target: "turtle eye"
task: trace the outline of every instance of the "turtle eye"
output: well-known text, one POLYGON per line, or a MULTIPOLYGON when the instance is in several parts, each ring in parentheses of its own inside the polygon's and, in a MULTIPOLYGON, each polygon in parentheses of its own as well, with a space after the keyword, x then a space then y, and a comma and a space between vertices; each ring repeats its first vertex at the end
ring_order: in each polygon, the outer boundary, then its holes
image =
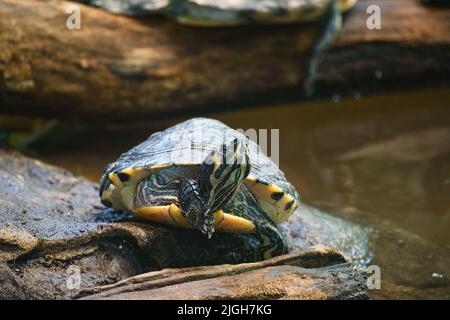
POLYGON ((119 178, 122 182, 127 182, 130 178, 130 176, 126 173, 121 172, 117 174, 119 178))

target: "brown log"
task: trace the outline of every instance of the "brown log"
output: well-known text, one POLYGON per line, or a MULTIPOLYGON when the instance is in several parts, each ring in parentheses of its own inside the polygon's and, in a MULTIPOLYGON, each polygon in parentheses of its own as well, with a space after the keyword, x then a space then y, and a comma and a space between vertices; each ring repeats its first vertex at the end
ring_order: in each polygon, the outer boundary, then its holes
MULTIPOLYGON (((102 121, 150 120, 157 116, 170 116, 254 105, 260 103, 304 99, 301 87, 308 49, 317 33, 313 26, 298 25, 265 27, 220 28, 216 29, 185 27, 163 18, 154 17, 139 19, 110 14, 99 9, 81 5, 82 29, 69 31, 66 27, 67 14, 64 9, 72 2, 45 0, 2 0, 0 6, 0 113, 55 117, 102 121)), ((335 93, 370 92, 431 85, 448 85, 450 78, 450 9, 425 7, 415 0, 361 0, 347 16, 345 26, 338 41, 321 66, 316 91, 318 97, 335 93), (366 26, 368 4, 379 4, 382 11, 382 30, 369 30, 366 26)))
POLYGON ((128 278, 113 284, 89 288, 82 291, 82 295, 96 294, 96 297, 108 297, 126 292, 147 290, 194 281, 226 276, 239 274, 259 269, 283 265, 299 266, 307 268, 319 268, 341 263, 342 264, 346 263, 345 259, 333 249, 322 247, 318 247, 302 251, 295 251, 291 253, 263 261, 233 265, 229 264, 188 268, 170 268, 142 274, 128 278))
POLYGON ((173 270, 163 271, 147 275, 148 280, 133 278, 117 288, 107 290, 81 299, 87 300, 98 299, 130 300, 161 299, 165 300, 206 299, 306 299, 310 300, 327 299, 368 299, 365 290, 365 281, 363 276, 351 267, 344 265, 338 265, 326 268, 308 269, 293 265, 280 265, 274 263, 266 265, 262 263, 254 263, 252 269, 240 265, 232 266, 228 265, 216 266, 212 270, 208 270, 209 267, 202 267, 190 272, 201 274, 204 270, 209 273, 210 277, 171 282, 171 278, 179 278, 173 270), (135 285, 136 280, 141 286, 135 285))

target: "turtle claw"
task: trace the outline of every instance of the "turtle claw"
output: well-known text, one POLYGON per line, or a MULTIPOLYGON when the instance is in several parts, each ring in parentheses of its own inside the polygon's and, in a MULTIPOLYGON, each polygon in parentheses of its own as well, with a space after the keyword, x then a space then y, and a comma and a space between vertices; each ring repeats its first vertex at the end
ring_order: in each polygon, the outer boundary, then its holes
POLYGON ((208 239, 211 239, 212 235, 214 232, 214 230, 209 229, 208 231, 207 229, 206 235, 208 239))
POLYGON ((204 224, 201 226, 200 231, 209 238, 210 240, 215 230, 214 223, 214 217, 208 216, 207 216, 204 221, 204 224))

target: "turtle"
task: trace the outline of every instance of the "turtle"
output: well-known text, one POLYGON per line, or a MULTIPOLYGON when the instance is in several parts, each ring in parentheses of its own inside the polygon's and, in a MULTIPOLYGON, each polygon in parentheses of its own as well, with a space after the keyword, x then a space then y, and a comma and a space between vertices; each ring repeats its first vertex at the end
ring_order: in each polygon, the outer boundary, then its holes
POLYGON ((249 233, 253 234, 261 241, 256 257, 260 260, 283 254, 289 251, 288 245, 278 225, 290 217, 299 204, 300 198, 296 188, 286 179, 284 174, 256 143, 238 130, 233 129, 218 120, 206 118, 193 118, 150 135, 148 139, 124 153, 115 161, 106 166, 102 176, 99 191, 101 201, 105 206, 130 213, 139 218, 176 227, 194 229, 205 235, 205 242, 216 232, 249 233))
POLYGON ((208 27, 219 27, 252 24, 281 24, 314 21, 330 7, 336 4, 342 12, 351 8, 358 0, 219 0, 106 0, 79 0, 105 9, 111 12, 134 16, 159 15, 165 15, 184 25, 208 27))
POLYGON ((305 96, 309 97, 313 95, 317 68, 329 48, 333 43, 342 26, 342 15, 353 7, 358 0, 219 0, 93 0, 76 0, 100 7, 111 12, 134 16, 161 15, 171 18, 184 25, 196 27, 229 27, 245 25, 272 25, 302 23, 309 23, 320 20, 321 24, 320 31, 310 50, 303 83, 305 96))

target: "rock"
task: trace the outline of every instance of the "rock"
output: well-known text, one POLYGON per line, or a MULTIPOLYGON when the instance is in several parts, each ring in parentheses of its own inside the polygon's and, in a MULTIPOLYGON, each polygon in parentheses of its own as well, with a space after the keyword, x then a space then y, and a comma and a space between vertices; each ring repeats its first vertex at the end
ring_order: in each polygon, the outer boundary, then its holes
MULTIPOLYGON (((122 232, 102 221, 102 210, 97 205, 96 189, 94 185, 67 172, 15 154, 2 153, 0 164, 0 177, 6 182, 1 185, 0 210, 0 261, 6 277, 2 277, 0 298, 67 298, 73 294, 73 290, 68 290, 66 284, 69 275, 68 268, 75 265, 83 274, 80 286, 87 286, 105 283, 140 272, 141 263, 137 261, 131 251, 133 246, 125 243, 123 250, 118 250, 115 243, 121 240, 114 235, 122 232), (113 240, 104 242, 103 239, 109 237, 113 240), (15 288, 10 290, 4 288, 15 288)), ((110 216, 109 221, 115 220, 110 216)))
MULTIPOLYGON (((73 298, 83 289, 116 282, 122 279, 147 271, 178 267, 186 267, 229 263, 250 262, 260 242, 253 235, 217 234, 208 242, 196 231, 166 227, 139 221, 129 216, 103 207, 99 202, 97 185, 68 172, 19 155, 15 153, 0 152, 0 176, 5 183, 0 184, 0 260, 5 277, 0 284, 0 298, 73 298)), ((336 247, 349 260, 359 261, 370 255, 365 229, 319 212, 305 206, 296 212, 292 221, 283 227, 293 248, 303 250, 319 245, 336 247)), ((336 260, 336 253, 329 252, 324 259, 316 257, 303 261, 302 267, 318 268, 344 261, 342 257, 336 260)))

